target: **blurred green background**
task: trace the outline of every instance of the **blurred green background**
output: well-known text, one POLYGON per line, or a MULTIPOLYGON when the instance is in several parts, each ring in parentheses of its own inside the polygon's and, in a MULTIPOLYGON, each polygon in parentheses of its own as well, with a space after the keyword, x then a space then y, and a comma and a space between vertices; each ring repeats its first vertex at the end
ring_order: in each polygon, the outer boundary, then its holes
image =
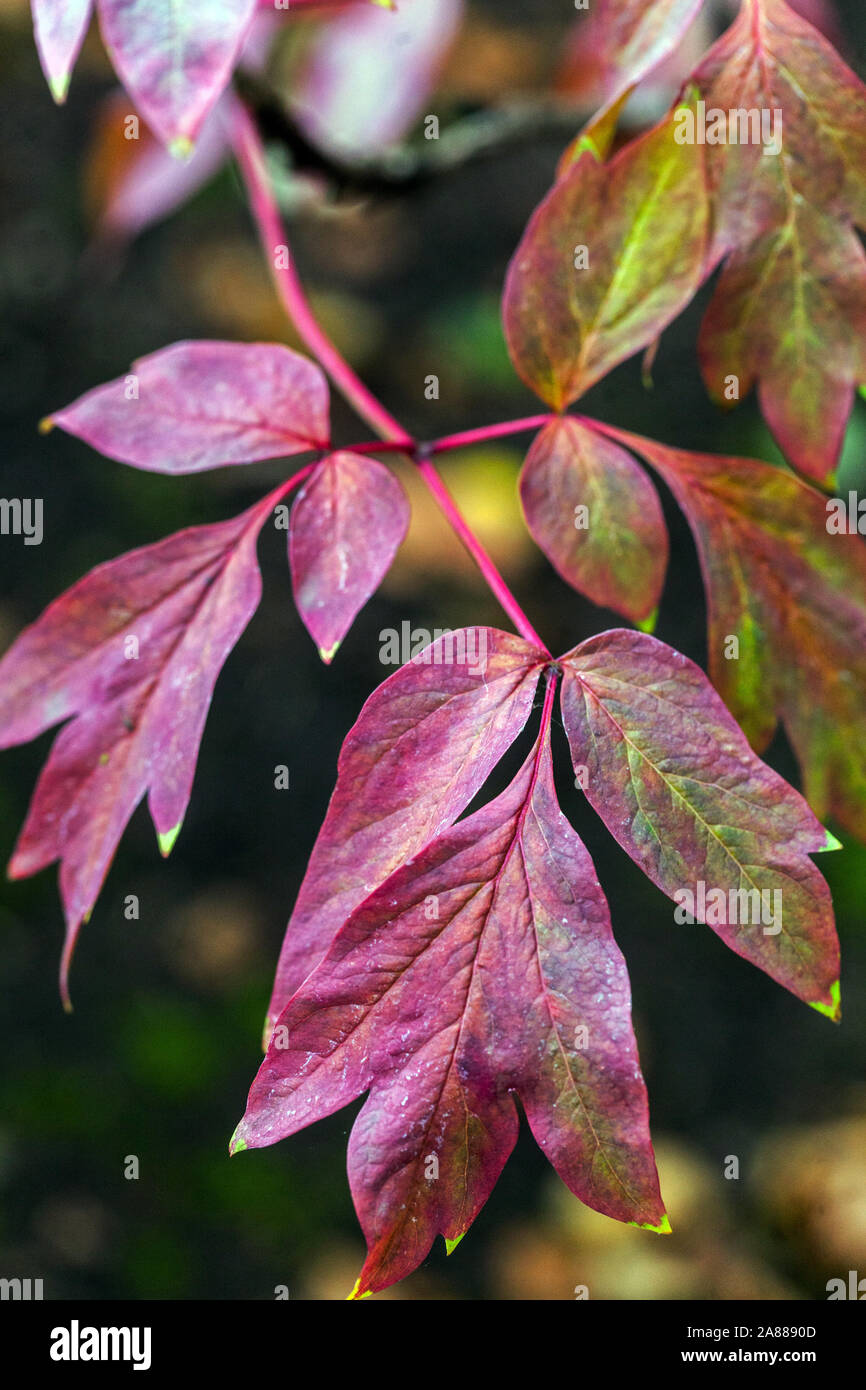
MULTIPOLYGON (((54 871, 3 889, 0 901, 0 1276, 43 1277, 46 1298, 270 1299, 281 1284, 297 1299, 345 1298, 364 1256, 345 1177, 345 1142, 357 1106, 270 1150, 226 1157, 259 1057, 259 1037, 281 936, 332 787, 340 742, 384 672, 379 662, 380 629, 505 622, 427 500, 413 486, 414 526, 391 577, 357 620, 330 670, 323 667, 293 608, 282 535, 267 528, 260 547, 266 596, 218 683, 187 820, 170 860, 162 863, 145 809, 135 815, 80 944, 72 973, 73 1016, 62 1014, 55 983, 63 928, 54 871), (289 765, 291 790, 274 790, 274 765, 289 765), (124 897, 139 895, 140 920, 124 920, 124 897), (123 1177, 127 1155, 140 1158, 139 1180, 123 1177)), ((647 883, 571 787, 560 757, 563 803, 594 857, 627 962, 664 1193, 676 1234, 663 1240, 595 1216, 563 1189, 526 1132, 484 1212, 449 1261, 442 1246, 389 1298, 570 1299, 580 1283, 596 1298, 824 1298, 827 1279, 866 1269, 866 850, 853 843, 820 861, 833 890, 844 954, 842 1027, 834 1028, 724 948, 708 929, 674 926, 671 904, 647 883), (723 1176, 729 1155, 739 1157, 739 1180, 723 1176)), ((54 109, 36 60, 25 0, 0 0, 0 420, 4 433, 0 495, 45 498, 45 539, 40 548, 0 539, 0 643, 4 647, 52 598, 97 563, 184 526, 234 515, 285 473, 279 463, 182 478, 155 477, 108 461, 60 433, 38 437, 36 421, 88 388, 123 372, 133 358, 186 336, 293 340, 272 296, 233 170, 225 169, 184 208, 121 252, 91 249, 101 176, 92 132, 113 79, 92 33, 63 110, 54 109)), ((563 138, 551 135, 394 198, 310 206, 291 220, 298 260, 323 319, 347 354, 412 432, 428 437, 538 410, 507 364, 497 305, 505 267, 531 211, 550 183, 563 138), (427 374, 440 375, 440 400, 423 399, 427 374)), ((680 446, 778 459, 752 400, 725 417, 707 403, 693 349, 706 291, 664 336, 648 390, 635 360, 616 370, 586 398, 586 411, 680 446)), ((564 0, 474 3, 429 107, 446 123, 493 100, 549 92, 575 12, 564 0)), ((619 621, 568 590, 527 540, 515 497, 522 439, 449 459, 446 478, 553 651, 619 621)), ((673 552, 657 635, 703 662, 704 608, 694 548, 682 519, 666 496, 673 552)), ((8 858, 52 735, 0 758, 0 855, 8 858)), ((857 405, 840 483, 865 487, 866 404, 857 405)), ((850 62, 866 73, 866 14, 855 0, 838 4, 850 62)), ((347 444, 369 435, 337 405, 335 439, 347 444)), ((796 781, 790 750, 780 735, 768 761, 796 781)))

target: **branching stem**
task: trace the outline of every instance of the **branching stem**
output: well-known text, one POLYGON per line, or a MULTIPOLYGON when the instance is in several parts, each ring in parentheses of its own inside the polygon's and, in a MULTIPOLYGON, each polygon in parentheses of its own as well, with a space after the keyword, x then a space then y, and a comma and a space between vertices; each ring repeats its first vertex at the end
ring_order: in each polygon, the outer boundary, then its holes
POLYGON ((255 124, 240 100, 233 100, 228 129, 259 236, 280 299, 303 343, 325 370, 336 387, 364 421, 381 437, 382 444, 359 446, 356 452, 403 451, 417 462, 419 472, 450 525, 475 560, 488 585, 518 631, 528 641, 549 655, 545 646, 493 562, 458 509, 431 460, 432 454, 543 424, 548 416, 490 426, 420 445, 361 381, 315 318, 294 265, 277 204, 270 185, 264 152, 255 124))

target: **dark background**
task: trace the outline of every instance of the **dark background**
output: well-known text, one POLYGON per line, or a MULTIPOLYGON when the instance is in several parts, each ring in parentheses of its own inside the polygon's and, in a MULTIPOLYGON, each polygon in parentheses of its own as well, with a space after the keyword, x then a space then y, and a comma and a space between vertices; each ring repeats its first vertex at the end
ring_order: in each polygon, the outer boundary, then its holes
MULTIPOLYGON (((323 667, 293 608, 282 535, 267 528, 260 547, 266 597, 218 682, 186 823, 169 862, 161 862, 145 808, 132 818, 71 972, 74 1015, 62 1014, 55 983, 63 928, 54 870, 3 889, 0 904, 0 1276, 43 1277, 46 1297, 268 1299, 284 1284, 293 1298, 345 1298, 364 1256, 345 1177, 345 1143, 356 1106, 273 1149, 226 1158, 259 1057, 259 1037, 281 936, 332 786, 340 742, 383 671, 379 632, 407 620, 426 629, 505 620, 431 506, 413 487, 414 529, 382 593, 361 613, 330 670, 323 667), (291 790, 274 790, 274 765, 289 765, 291 790), (123 918, 128 893, 140 896, 140 921, 123 918), (124 1179, 125 1156, 139 1156, 140 1179, 124 1179)), ((485 1210, 450 1261, 439 1243, 422 1269, 387 1298, 570 1299, 577 1283, 603 1298, 824 1298, 827 1278, 866 1268, 866 939, 862 912, 866 851, 854 843, 820 860, 834 893, 844 954, 842 1027, 835 1028, 724 948, 708 929, 674 926, 670 903, 647 883, 570 786, 561 756, 563 802, 594 857, 629 967, 663 1189, 676 1234, 662 1241, 587 1211, 559 1183, 526 1132, 485 1210), (729 1155, 739 1158, 739 1180, 723 1177, 729 1155)), ((1 0, 0 69, 0 419, 4 432, 0 495, 45 498, 45 542, 38 548, 0 537, 0 646, 93 565, 187 525, 235 515, 286 472, 280 463, 183 478, 156 477, 108 461, 58 432, 41 439, 36 421, 88 388, 125 371, 133 358, 187 336, 293 340, 274 302, 233 171, 226 169, 188 205, 120 253, 93 252, 93 125, 113 80, 92 33, 63 110, 54 109, 38 66, 24 0, 1 0)), ((563 137, 537 140, 401 197, 319 207, 294 218, 290 233, 316 305, 341 346, 410 430, 426 438, 539 409, 509 368, 497 317, 503 273, 530 212, 549 185, 563 137), (423 400, 427 373, 441 377, 440 401, 423 400)), ((614 371, 585 401, 588 412, 679 446, 778 458, 752 400, 725 417, 706 401, 693 351, 706 291, 664 336, 648 391, 635 360, 614 371)), ((516 503, 521 438, 449 459, 446 478, 553 651, 618 621, 568 590, 527 540, 516 503)), ((574 13, 568 4, 475 4, 431 106, 446 121, 487 100, 547 90, 574 13)), ((666 497, 673 552, 657 635, 703 662, 704 608, 694 549, 683 521, 666 497)), ((8 858, 52 734, 0 759, 0 855, 8 858)), ((866 20, 861 3, 838 4, 851 63, 866 72, 866 20)), ((863 485, 864 403, 852 419, 840 487, 863 485)), ((337 404, 335 439, 346 444, 369 436, 337 404)), ((797 771, 781 736, 768 759, 795 781, 797 771)))

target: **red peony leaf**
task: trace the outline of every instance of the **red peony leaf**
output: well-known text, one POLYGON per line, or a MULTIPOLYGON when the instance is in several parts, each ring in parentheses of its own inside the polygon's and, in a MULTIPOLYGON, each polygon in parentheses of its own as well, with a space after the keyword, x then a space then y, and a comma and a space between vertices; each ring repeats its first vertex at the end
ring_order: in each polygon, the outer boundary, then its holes
POLYGON ((189 153, 202 122, 226 86, 256 9, 256 0, 201 0, 194 5, 177 4, 175 0, 98 0, 101 34, 119 77, 154 132, 179 153, 189 153))
POLYGON ((73 404, 51 414, 45 426, 56 424, 111 458, 148 471, 179 474, 285 456, 328 447, 328 387, 322 371, 307 358, 281 345, 199 341, 178 343, 133 362, 131 373, 86 393, 73 404))
POLYGON ((614 609, 638 624, 647 622, 658 605, 665 576, 668 553, 668 537, 658 496, 652 484, 626 451, 569 416, 546 424, 530 447, 519 483, 523 507, 530 533, 564 579, 596 603, 614 609))
POLYGON ((472 800, 527 721, 545 655, 519 638, 490 628, 474 628, 443 635, 417 653, 368 698, 340 753, 337 782, 285 935, 268 1016, 267 1031, 311 969, 318 963, 337 931, 358 905, 392 873, 456 820, 472 800))
POLYGON ((585 768, 586 794, 614 837, 654 883, 679 902, 708 925, 735 951, 799 997, 834 1018, 838 1017, 839 953, 829 889, 808 855, 835 845, 796 790, 758 758, 700 668, 651 636, 620 629, 589 639, 563 658, 562 712, 576 770, 585 768))
POLYGON ((255 542, 277 494, 273 494, 243 514, 227 522, 191 528, 98 567, 57 600, 16 641, 0 662, 0 747, 28 741, 60 721, 76 716, 58 735, 40 778, 10 865, 12 878, 28 877, 58 858, 67 932, 61 971, 62 992, 67 1003, 68 968, 81 923, 89 916, 125 826, 145 792, 164 855, 175 841, 188 802, 203 728, 218 673, 258 605, 261 589, 255 542))
POLYGON ((720 404, 726 404, 732 374, 737 380, 737 399, 748 393, 757 380, 760 408, 770 428, 795 468, 820 481, 829 480, 840 453, 857 383, 866 380, 866 257, 855 231, 801 202, 786 222, 729 256, 702 324, 699 343, 701 367, 710 392, 720 404))
POLYGON ((294 595, 299 612, 324 661, 329 664, 358 612, 383 579, 408 529, 410 509, 404 490, 393 474, 374 459, 340 450, 321 461, 298 494, 291 512, 289 551, 294 595))
POLYGON ((609 431, 656 468, 673 493, 690 524, 700 556, 708 602, 710 676, 723 698, 759 752, 770 741, 780 717, 801 766, 807 798, 819 818, 831 814, 854 835, 866 840, 866 750, 861 733, 866 723, 866 548, 848 517, 848 499, 829 500, 787 471, 754 460, 685 453, 621 431, 609 431))
POLYGON ((94 0, 31 0, 35 38, 41 65, 55 101, 61 103, 65 101, 72 71, 89 25, 94 0))
POLYGON ((823 482, 835 469, 856 385, 866 379, 866 258, 849 222, 866 226, 866 88, 845 65, 825 38, 782 0, 745 0, 741 13, 693 75, 707 116, 707 162, 715 214, 715 234, 710 263, 730 254, 701 330, 701 365, 710 394, 722 404, 741 398, 757 380, 762 411, 787 456, 797 469, 823 482), (724 140, 709 143, 711 113, 721 112, 724 140), (760 138, 741 138, 739 121, 761 123, 760 138), (736 140, 730 139, 730 111, 738 121, 736 140))
POLYGON ((531 388, 556 410, 567 406, 613 367, 651 342, 691 299, 704 274, 707 204, 702 148, 675 143, 673 115, 625 147, 605 165, 588 149, 545 198, 532 217, 508 270, 503 305, 506 336, 516 369, 531 388))
POLYGON ((536 1139, 568 1187, 589 1206, 620 1220, 667 1231, 649 1134, 647 1101, 631 1024, 629 977, 612 935, 608 909, 588 854, 557 806, 546 729, 536 749, 506 793, 439 837, 377 889, 347 920, 318 969, 309 977, 281 1015, 232 1148, 269 1145, 346 1105, 367 1090, 370 1094, 353 1128, 348 1157, 351 1188, 370 1251, 354 1296, 383 1288, 417 1268, 440 1231, 450 1246, 465 1233, 488 1196, 517 1138, 516 1093, 536 1139))

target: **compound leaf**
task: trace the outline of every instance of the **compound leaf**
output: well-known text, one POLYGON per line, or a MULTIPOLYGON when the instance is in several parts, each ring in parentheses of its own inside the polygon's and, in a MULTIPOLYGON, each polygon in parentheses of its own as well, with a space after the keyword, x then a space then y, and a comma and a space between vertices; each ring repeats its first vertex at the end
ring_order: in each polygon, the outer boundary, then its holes
POLYGON ((453 1247, 480 1211, 514 1145, 518 1127, 514 1096, 519 1096, 537 1141, 570 1189, 589 1206, 621 1220, 667 1230, 649 1135, 647 1101, 632 1030, 628 973, 612 937, 608 909, 588 854, 557 806, 546 731, 508 791, 436 839, 377 889, 344 924, 323 961, 292 999, 279 1019, 233 1144, 236 1149, 271 1144, 370 1092, 352 1131, 348 1162, 352 1193, 370 1251, 353 1296, 375 1291, 410 1273, 425 1257, 438 1232, 453 1247))

